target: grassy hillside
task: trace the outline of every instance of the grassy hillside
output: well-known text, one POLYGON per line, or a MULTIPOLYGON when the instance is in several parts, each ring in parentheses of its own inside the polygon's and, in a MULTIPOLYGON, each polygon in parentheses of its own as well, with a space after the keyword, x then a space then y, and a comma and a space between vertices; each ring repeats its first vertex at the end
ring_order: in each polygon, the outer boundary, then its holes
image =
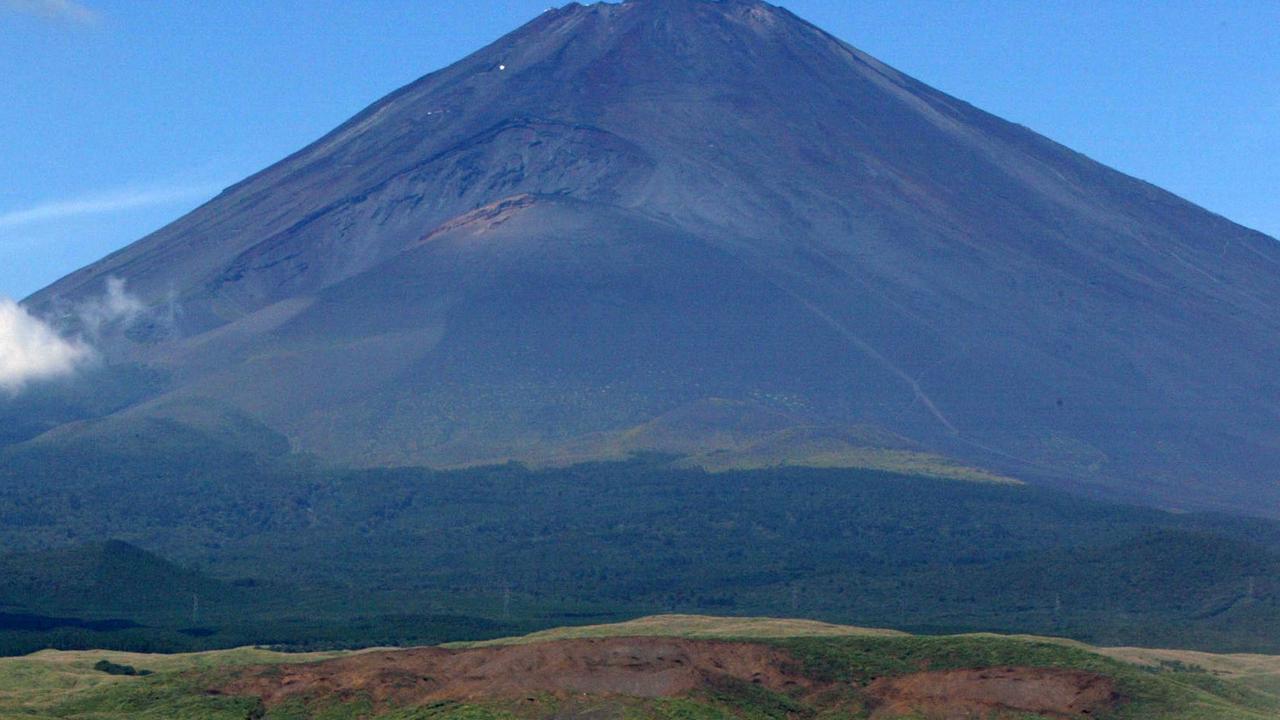
POLYGON ((907 633, 889 629, 848 626, 801 619, 784 619, 761 617, 743 617, 737 618, 697 615, 667 614, 614 623, 555 628, 514 637, 497 638, 492 640, 449 643, 443 647, 468 648, 535 643, 566 639, 620 637, 659 637, 759 639, 814 637, 907 637, 907 633))
MULTIPOLYGON (((791 620, 663 616, 614 625, 561 629, 505 642, 546 648, 573 638, 674 637, 748 641, 781 651, 797 665, 793 671, 803 686, 778 689, 720 678, 686 689, 642 697, 623 694, 586 695, 545 692, 529 698, 510 698, 499 689, 422 703, 390 700, 379 683, 398 683, 395 673, 371 673, 373 680, 354 693, 318 690, 264 703, 255 696, 213 688, 236 688, 235 678, 255 677, 268 685, 285 674, 270 668, 286 664, 322 673, 326 659, 347 658, 346 667, 376 667, 396 657, 385 652, 364 653, 355 666, 349 653, 291 655, 244 649, 189 655, 145 655, 105 652, 43 652, 28 657, 0 659, 0 719, 114 720, 128 718, 274 719, 355 718, 471 720, 571 717, 661 718, 665 720, 857 717, 867 718, 932 717, 887 705, 879 688, 972 669, 1029 668, 1043 674, 1061 671, 1097 678, 1113 686, 1115 698, 1090 716, 1114 719, 1213 720, 1260 720, 1280 714, 1280 657, 1197 654, 1129 648, 1097 648, 1059 639, 986 635, 927 637, 791 620), (151 675, 112 675, 93 667, 104 659, 151 675)), ((976 717, 1026 719, 1052 716, 992 706, 976 717)), ((959 698, 965 688, 947 690, 959 698)))

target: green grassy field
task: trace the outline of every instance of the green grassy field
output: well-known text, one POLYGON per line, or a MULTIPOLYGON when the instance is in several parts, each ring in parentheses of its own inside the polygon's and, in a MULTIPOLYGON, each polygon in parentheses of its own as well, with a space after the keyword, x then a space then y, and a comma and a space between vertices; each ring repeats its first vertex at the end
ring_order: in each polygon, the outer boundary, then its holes
MULTIPOLYGON (((128 718, 226 720, 329 720, 371 718, 386 720, 547 720, 551 718, 660 718, 664 720, 873 717, 856 690, 873 678, 893 678, 921 671, 1010 666, 1083 670, 1113 679, 1123 702, 1098 717, 1126 720, 1265 720, 1280 716, 1280 656, 1226 655, 1132 648, 1098 648, 1067 640, 982 634, 927 637, 806 621, 673 615, 645 618, 627 623, 559 629, 484 644, 527 644, 579 638, 630 637, 679 637, 749 641, 779 646, 799 662, 805 676, 846 690, 807 695, 779 693, 745 683, 717 683, 678 697, 642 698, 619 696, 545 696, 535 703, 470 698, 465 702, 441 701, 413 707, 378 706, 366 696, 318 697, 265 707, 255 698, 208 693, 210 683, 243 667, 316 662, 352 653, 285 654, 250 648, 182 655, 45 651, 24 657, 0 659, 0 718, 7 720, 124 720, 128 718), (103 659, 150 675, 113 675, 94 668, 103 659)), ((990 718, 1034 718, 1038 714, 996 714, 990 718)), ((874 717, 912 717, 878 714, 874 717)))
MULTIPOLYGON (((171 655, 97 651, 64 651, 46 650, 26 656, 0 659, 0 718, 116 718, 135 717, 126 711, 154 699, 156 707, 146 709, 157 717, 184 717, 164 714, 192 701, 180 697, 183 686, 181 678, 192 672, 211 671, 246 665, 310 662, 336 657, 342 653, 288 654, 253 648, 238 648, 229 650, 171 655), (96 670, 93 666, 103 660, 132 667, 139 671, 151 671, 149 675, 115 675, 96 670)), ((195 713, 189 717, 204 717, 195 713)))

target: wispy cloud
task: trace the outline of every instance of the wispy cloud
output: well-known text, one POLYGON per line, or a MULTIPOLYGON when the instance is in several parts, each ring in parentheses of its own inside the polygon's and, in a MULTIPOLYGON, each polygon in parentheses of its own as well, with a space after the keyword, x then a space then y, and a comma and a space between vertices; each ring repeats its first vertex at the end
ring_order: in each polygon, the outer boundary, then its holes
POLYGON ((141 300, 126 291, 124 279, 111 277, 107 280, 105 293, 99 298, 94 298, 83 302, 77 306, 75 312, 85 333, 95 341, 99 338, 105 325, 120 320, 127 322, 139 315, 146 308, 141 300))
POLYGON ((43 18, 51 21, 84 26, 96 24, 100 19, 99 13, 81 3, 70 0, 0 0, 0 8, 8 9, 14 11, 43 18))
POLYGON ((196 185, 192 186, 120 190, 114 192, 48 202, 26 208, 0 213, 0 230, 39 223, 53 222, 82 216, 112 213, 128 210, 190 201, 209 197, 217 193, 221 188, 215 185, 196 185))

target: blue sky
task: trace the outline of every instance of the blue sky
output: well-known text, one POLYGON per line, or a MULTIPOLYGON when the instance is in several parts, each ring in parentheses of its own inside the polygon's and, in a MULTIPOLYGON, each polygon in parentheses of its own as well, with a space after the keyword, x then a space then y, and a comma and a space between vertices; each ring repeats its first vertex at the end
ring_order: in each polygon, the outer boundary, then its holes
MULTIPOLYGON (((133 0, 0 0, 0 292, 17 299, 172 220, 229 184, 301 147, 381 96, 484 45, 546 9, 548 0, 341 0, 220 0, 216 2, 137 2, 133 0)), ((781 4, 910 75, 1139 177, 1148 180, 1246 225, 1280 237, 1280 2, 1273 0, 1064 1, 792 0, 781 4)))

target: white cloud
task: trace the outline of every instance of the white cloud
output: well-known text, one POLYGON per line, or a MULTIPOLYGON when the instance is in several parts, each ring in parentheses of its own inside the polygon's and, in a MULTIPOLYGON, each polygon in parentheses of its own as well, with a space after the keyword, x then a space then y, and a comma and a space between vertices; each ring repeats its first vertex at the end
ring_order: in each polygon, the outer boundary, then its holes
POLYGON ((0 297, 0 389, 12 393, 19 391, 29 382, 66 376, 71 374, 94 355, 92 349, 81 340, 63 338, 52 328, 12 300, 0 297))
POLYGON ((104 341, 104 327, 117 322, 127 326, 146 309, 138 298, 128 293, 122 278, 108 278, 104 295, 74 304, 63 316, 70 326, 79 328, 80 336, 68 337, 46 322, 30 314, 25 307, 8 298, 0 298, 0 391, 15 394, 34 381, 55 379, 72 375, 83 365, 100 356, 94 345, 104 341))
POLYGON ((137 208, 189 201, 216 194, 221 187, 209 185, 163 188, 135 189, 44 203, 27 208, 0 213, 0 230, 38 223, 58 221, 80 216, 110 213, 137 208))
POLYGON ((91 25, 99 21, 100 17, 97 12, 82 4, 73 0, 0 0, 1 7, 55 21, 78 25, 91 25))

